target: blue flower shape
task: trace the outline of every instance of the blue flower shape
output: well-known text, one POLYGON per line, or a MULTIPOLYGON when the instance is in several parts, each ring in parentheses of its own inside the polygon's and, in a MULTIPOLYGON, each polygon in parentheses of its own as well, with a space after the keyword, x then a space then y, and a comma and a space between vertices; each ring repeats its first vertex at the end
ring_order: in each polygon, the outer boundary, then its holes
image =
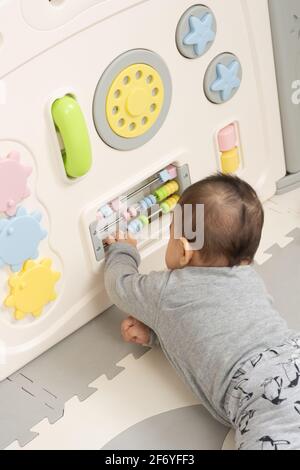
POLYGON ((187 46, 194 46, 195 55, 200 56, 204 54, 209 43, 214 41, 216 34, 213 29, 213 16, 211 13, 207 13, 201 18, 192 15, 189 19, 190 32, 187 35, 183 40, 183 44, 187 46))
POLYGON ((38 257, 38 248, 40 243, 47 235, 47 231, 42 228, 40 224, 42 216, 38 211, 29 215, 25 208, 20 207, 17 212, 16 216, 6 219, 0 219, 0 268, 8 264, 14 272, 20 271, 25 261, 29 259, 34 259, 38 257))
POLYGON ((235 89, 239 88, 241 84, 241 81, 238 75, 240 68, 240 63, 235 60, 228 66, 222 64, 218 64, 216 68, 217 74, 217 78, 211 86, 211 90, 215 92, 220 92, 221 98, 224 102, 230 99, 235 89))

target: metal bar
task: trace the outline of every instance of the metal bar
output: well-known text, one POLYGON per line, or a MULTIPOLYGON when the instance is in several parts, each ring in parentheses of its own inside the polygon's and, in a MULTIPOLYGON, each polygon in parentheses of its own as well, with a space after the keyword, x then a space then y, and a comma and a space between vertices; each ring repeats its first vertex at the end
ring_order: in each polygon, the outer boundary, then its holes
POLYGON ((125 220, 124 217, 119 217, 119 218, 104 227, 100 230, 97 230, 97 233, 101 233, 106 231, 111 227, 114 225, 116 225, 123 220, 125 220))
POLYGON ((146 189, 153 184, 160 181, 160 178, 158 177, 156 178, 150 182, 144 185, 138 189, 120 199, 121 200, 129 199, 129 198, 133 197, 140 192, 146 189))
MULTIPOLYGON (((144 185, 138 189, 131 193, 126 196, 124 196, 119 200, 122 201, 133 197, 140 192, 146 189, 153 184, 160 181, 160 178, 158 177, 156 178, 150 182, 144 185)), ((123 220, 125 220, 124 217, 119 217, 119 218, 107 225, 102 229, 99 231, 97 231, 101 233, 109 229, 110 227, 119 223, 123 220)))
POLYGON ((148 219, 151 219, 157 215, 160 215, 162 213, 162 209, 161 209, 157 211, 152 214, 149 215, 151 216, 148 216, 148 219))
MULTIPOLYGON (((104 227, 100 230, 97 231, 97 233, 101 233, 106 231, 111 227, 118 224, 119 223, 123 220, 125 220, 124 217, 121 217, 112 222, 104 227)), ((162 212, 161 208, 160 210, 152 214, 148 215, 148 219, 150 219, 154 217, 162 212)))
MULTIPOLYGON (((152 214, 148 215, 148 219, 152 219, 154 217, 163 213, 162 209, 161 209, 157 211, 152 214)), ((104 248, 105 247, 110 246, 106 243, 103 243, 104 248)), ((101 230, 100 234, 102 231, 106 231, 105 230, 101 230)))

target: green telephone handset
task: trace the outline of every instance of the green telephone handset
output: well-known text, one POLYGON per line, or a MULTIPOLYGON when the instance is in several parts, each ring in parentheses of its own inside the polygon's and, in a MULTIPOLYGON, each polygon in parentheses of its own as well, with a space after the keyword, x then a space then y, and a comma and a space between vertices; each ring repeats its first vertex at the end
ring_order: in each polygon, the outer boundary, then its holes
POLYGON ((92 165, 92 153, 90 140, 88 130, 84 116, 78 103, 75 98, 69 95, 63 97, 56 100, 52 106, 52 114, 55 125, 62 139, 64 147, 62 154, 66 173, 68 177, 75 178, 81 177, 88 173, 92 165))

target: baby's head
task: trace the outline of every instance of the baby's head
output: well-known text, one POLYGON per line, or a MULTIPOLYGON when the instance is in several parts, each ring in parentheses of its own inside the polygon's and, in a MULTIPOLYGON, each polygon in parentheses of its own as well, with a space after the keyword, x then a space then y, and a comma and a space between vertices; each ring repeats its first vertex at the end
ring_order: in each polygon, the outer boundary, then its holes
MULTIPOLYGON (((255 191, 249 184, 235 176, 217 174, 196 183, 188 188, 183 194, 179 202, 179 206, 189 205, 192 209, 192 229, 195 234, 200 229, 196 225, 196 205, 204 205, 204 244, 202 250, 196 250, 192 248, 194 240, 189 240, 184 233, 182 238, 174 238, 174 223, 178 223, 176 218, 171 225, 169 242, 166 255, 166 263, 169 269, 176 269, 188 266, 225 267, 232 267, 252 263, 260 242, 264 219, 264 213, 262 205, 255 191)), ((180 220, 183 231, 184 221, 180 220)))

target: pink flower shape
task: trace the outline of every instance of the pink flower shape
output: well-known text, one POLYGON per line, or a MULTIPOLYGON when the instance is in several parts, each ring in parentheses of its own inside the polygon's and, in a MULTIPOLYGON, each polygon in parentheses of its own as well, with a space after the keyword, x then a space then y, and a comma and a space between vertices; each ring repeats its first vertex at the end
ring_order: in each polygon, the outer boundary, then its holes
POLYGON ((6 158, 0 159, 0 212, 4 212, 6 215, 11 216, 15 215, 18 204, 31 194, 29 189, 27 186, 27 179, 32 172, 32 168, 24 165, 20 161, 20 154, 13 150, 6 158))

